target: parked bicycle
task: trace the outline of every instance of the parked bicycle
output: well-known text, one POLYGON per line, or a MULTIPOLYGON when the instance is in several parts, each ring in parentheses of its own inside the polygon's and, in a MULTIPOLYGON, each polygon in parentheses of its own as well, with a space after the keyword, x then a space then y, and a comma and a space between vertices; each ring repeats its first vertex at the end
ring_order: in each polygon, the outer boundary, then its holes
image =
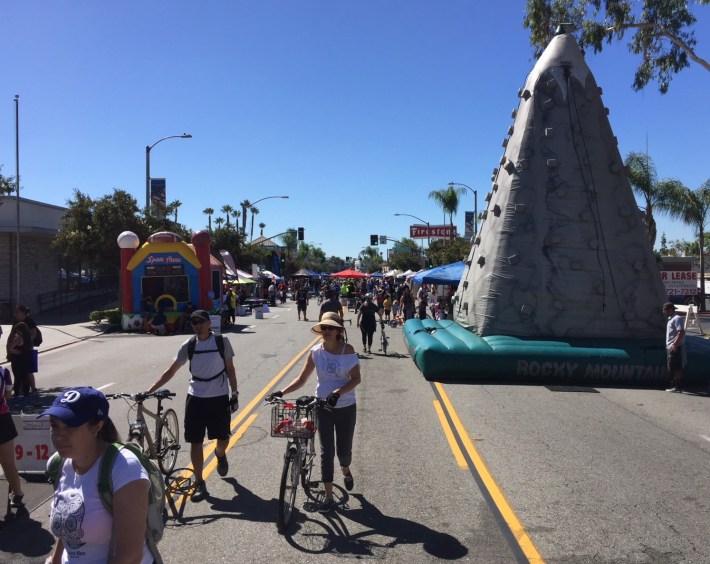
POLYGON ((387 354, 387 350, 389 337, 385 334, 385 327, 387 326, 387 322, 383 321, 380 321, 380 350, 384 353, 385 357, 387 354))
POLYGON ((312 396, 303 396, 297 399, 274 398, 270 401, 272 405, 271 416, 271 436, 288 439, 285 453, 279 493, 277 524, 280 531, 285 531, 290 524, 294 509, 297 489, 300 482, 307 496, 311 488, 319 482, 310 481, 316 454, 315 447, 315 434, 317 427, 317 410, 319 406, 325 405, 325 401, 312 396))
POLYGON ((142 450, 150 459, 157 460, 161 472, 166 475, 172 471, 175 465, 179 448, 179 425, 176 413, 171 407, 163 412, 162 400, 170 399, 177 395, 163 388, 152 393, 144 393, 130 394, 126 393, 106 394, 107 399, 124 399, 129 406, 128 419, 129 426, 128 439, 139 445, 142 450), (144 407, 144 401, 150 398, 156 398, 158 403, 157 410, 153 412, 144 407), (146 416, 155 420, 155 436, 152 435, 146 420, 146 416), (135 410, 135 419, 131 422, 131 414, 135 410))

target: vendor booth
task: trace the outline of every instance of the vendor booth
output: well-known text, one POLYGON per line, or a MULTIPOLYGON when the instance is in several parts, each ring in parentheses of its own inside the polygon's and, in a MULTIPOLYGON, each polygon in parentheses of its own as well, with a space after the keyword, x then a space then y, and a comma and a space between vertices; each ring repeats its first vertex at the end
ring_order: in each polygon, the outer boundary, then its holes
POLYGON ((185 243, 180 236, 170 232, 161 232, 151 235, 139 249, 138 236, 131 232, 123 232, 117 239, 121 252, 121 287, 122 327, 127 330, 150 329, 146 325, 160 309, 167 319, 166 325, 168 332, 181 328, 186 304, 190 302, 197 308, 209 311, 221 302, 221 293, 224 264, 210 253, 210 234, 205 230, 192 235, 192 245, 185 243))

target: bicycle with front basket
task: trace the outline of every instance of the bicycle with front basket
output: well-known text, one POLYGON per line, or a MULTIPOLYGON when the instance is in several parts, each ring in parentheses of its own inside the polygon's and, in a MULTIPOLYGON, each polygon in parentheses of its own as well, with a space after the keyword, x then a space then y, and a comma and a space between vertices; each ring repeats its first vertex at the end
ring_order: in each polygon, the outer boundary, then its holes
POLYGON ((179 425, 176 412, 171 408, 164 410, 161 402, 177 395, 166 389, 162 389, 151 393, 146 392, 134 394, 123 393, 107 394, 107 399, 124 399, 129 406, 128 418, 129 428, 128 439, 137 444, 148 458, 156 460, 162 473, 168 475, 174 468, 180 447, 179 440, 179 425), (144 401, 150 398, 156 398, 158 403, 155 413, 144 407, 144 401), (152 435, 146 420, 146 416, 155 420, 155 436, 152 435), (135 410, 135 419, 131 422, 131 414, 135 410))
POLYGON ((271 417, 271 436, 288 439, 285 453, 279 493, 277 524, 280 531, 285 531, 290 524, 294 509, 297 489, 300 482, 307 496, 311 487, 319 483, 310 481, 316 455, 315 448, 315 434, 317 427, 317 410, 319 406, 325 405, 325 401, 312 396, 303 396, 295 400, 279 398, 273 398, 268 402, 272 404, 271 417))

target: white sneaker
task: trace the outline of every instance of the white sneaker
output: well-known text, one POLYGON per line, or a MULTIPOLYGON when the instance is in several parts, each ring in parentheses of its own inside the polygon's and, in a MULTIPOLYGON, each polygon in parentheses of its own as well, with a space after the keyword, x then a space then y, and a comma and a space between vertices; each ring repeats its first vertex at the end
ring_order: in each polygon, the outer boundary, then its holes
POLYGON ((666 392, 675 393, 682 393, 682 389, 676 387, 672 387, 665 390, 666 392))

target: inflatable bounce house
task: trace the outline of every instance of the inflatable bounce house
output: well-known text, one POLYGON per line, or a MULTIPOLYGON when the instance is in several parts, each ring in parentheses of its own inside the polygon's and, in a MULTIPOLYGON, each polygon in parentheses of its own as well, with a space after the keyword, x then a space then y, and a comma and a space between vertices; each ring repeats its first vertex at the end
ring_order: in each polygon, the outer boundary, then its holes
MULTIPOLYGON (((404 341, 416 365, 428 379, 460 379, 614 383, 668 383, 665 347, 666 321, 661 312, 666 297, 659 273, 609 120, 597 85, 572 34, 560 33, 550 42, 519 93, 519 107, 514 112, 500 165, 494 172, 481 227, 474 237, 454 301, 453 321, 408 320, 404 327, 404 341)), ((706 340, 688 335, 686 381, 708 379, 703 367, 710 359, 706 340)))
POLYGON ((180 323, 184 316, 185 307, 189 301, 198 309, 212 310, 215 303, 220 303, 224 264, 210 253, 211 238, 208 231, 200 231, 192 235, 192 245, 185 243, 180 236, 170 232, 161 232, 151 235, 140 248, 137 234, 127 231, 119 235, 117 242, 121 250, 121 289, 122 325, 125 330, 151 329, 146 324, 160 307, 168 320, 166 324, 169 331, 181 330, 180 323))

